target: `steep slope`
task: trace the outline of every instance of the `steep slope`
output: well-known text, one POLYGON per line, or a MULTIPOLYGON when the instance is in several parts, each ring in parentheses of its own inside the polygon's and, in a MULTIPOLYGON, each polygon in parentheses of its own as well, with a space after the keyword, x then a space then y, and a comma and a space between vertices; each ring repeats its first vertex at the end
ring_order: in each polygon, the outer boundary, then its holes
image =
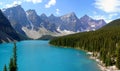
MULTIPOLYGON (((83 29, 86 29, 88 31, 92 30, 96 30, 100 28, 105 25, 106 25, 106 23, 103 19, 97 20, 95 20, 91 18, 87 15, 84 15, 84 16, 80 18, 80 21, 83 26, 83 29)), ((78 27, 79 27, 78 23, 77 26, 78 27)), ((80 24, 80 26, 81 26, 81 25, 80 24)))
POLYGON ((41 19, 45 21, 49 20, 48 19, 48 16, 47 18, 46 14, 42 13, 40 16, 41 19))
POLYGON ((43 36, 47 35, 48 37, 48 35, 53 36, 55 36, 56 31, 57 33, 56 26, 56 25, 52 23, 51 23, 47 20, 43 20, 44 17, 44 19, 48 18, 44 15, 40 15, 42 16, 36 15, 38 14, 34 11, 36 10, 28 10, 26 11, 27 17, 28 19, 31 24, 32 28, 33 29, 28 29, 25 27, 23 27, 23 30, 26 32, 27 36, 31 37, 29 38, 37 39, 43 36))
MULTIPOLYGON (((76 32, 77 31, 81 31, 81 29, 77 29, 76 26, 76 24, 80 24, 80 22, 78 18, 77 17, 73 11, 72 13, 70 13, 60 17, 62 21, 62 23, 60 29, 63 30, 67 30, 76 32)), ((78 28, 82 28, 82 24, 81 26, 78 28)))
POLYGON ((0 9, 0 43, 5 42, 16 41, 20 41, 22 39, 20 37, 12 27, 10 24, 10 23, 6 17, 5 17, 1 11, 0 9))
POLYGON ((36 10, 30 10, 32 9, 26 11, 27 17, 29 21, 33 27, 33 29, 38 30, 40 27, 40 25, 42 22, 41 18, 39 17, 35 11, 36 10))
POLYGON ((39 16, 36 12, 35 10, 31 10, 31 9, 26 11, 25 13, 24 9, 19 5, 16 5, 16 6, 6 9, 3 10, 4 13, 6 17, 7 17, 11 24, 14 29, 19 33, 25 36, 27 36, 31 38, 36 39, 46 35, 49 36, 47 35, 54 36, 61 36, 75 33, 80 32, 95 30, 99 28, 104 25, 105 25, 105 24, 104 20, 95 20, 86 15, 79 19, 74 12, 69 13, 59 17, 57 17, 52 14, 48 17, 44 14, 44 13, 39 16))
POLYGON ((65 46, 69 47, 78 48, 92 52, 93 52, 93 56, 95 56, 101 60, 102 60, 103 63, 107 66, 111 66, 116 64, 116 66, 120 69, 119 59, 120 53, 119 54, 120 50, 119 52, 120 46, 120 28, 119 30, 120 26, 120 19, 116 19, 118 20, 115 20, 111 22, 102 28, 96 31, 88 32, 79 33, 71 35, 60 37, 53 39, 50 41, 50 44, 58 46, 65 46))
POLYGON ((54 23, 50 23, 50 22, 46 20, 42 20, 43 18, 46 19, 45 17, 47 17, 45 15, 41 16, 41 17, 37 14, 35 10, 30 10, 26 11, 28 19, 31 23, 34 28, 32 29, 39 29, 43 27, 48 30, 52 32, 56 32, 56 25, 54 23))
POLYGON ((113 21, 99 29, 100 30, 112 30, 109 28, 118 29, 120 25, 120 19, 117 19, 113 21), (114 27, 113 28, 113 26, 114 26, 114 27))
POLYGON ((52 14, 48 17, 48 21, 51 23, 54 23, 57 27, 61 25, 62 21, 60 18, 61 17, 57 17, 52 14))
POLYGON ((29 30, 31 27, 31 26, 26 16, 26 14, 24 10, 20 5, 16 5, 16 6, 9 8, 3 10, 3 12, 10 22, 13 28, 19 33, 23 35, 25 35, 25 33, 22 29, 22 27, 27 27, 29 30))

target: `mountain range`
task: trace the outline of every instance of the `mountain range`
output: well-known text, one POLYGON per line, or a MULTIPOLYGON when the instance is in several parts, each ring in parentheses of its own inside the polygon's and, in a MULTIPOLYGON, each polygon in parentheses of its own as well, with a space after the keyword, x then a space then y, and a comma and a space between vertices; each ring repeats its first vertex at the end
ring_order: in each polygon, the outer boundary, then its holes
POLYGON ((92 19, 92 18, 87 15, 82 16, 84 17, 78 18, 74 12, 69 13, 62 16, 57 17, 52 14, 50 16, 46 16, 44 13, 40 15, 37 14, 35 10, 30 10, 32 9, 25 11, 20 5, 16 5, 16 6, 5 9, 2 10, 2 11, 7 18, 10 22, 12 26, 18 33, 33 39, 37 39, 45 36, 52 36, 56 37, 57 36, 61 36, 65 35, 70 34, 81 32, 88 31, 93 31, 98 29, 105 25, 106 25, 106 23, 103 19, 97 20, 92 19))

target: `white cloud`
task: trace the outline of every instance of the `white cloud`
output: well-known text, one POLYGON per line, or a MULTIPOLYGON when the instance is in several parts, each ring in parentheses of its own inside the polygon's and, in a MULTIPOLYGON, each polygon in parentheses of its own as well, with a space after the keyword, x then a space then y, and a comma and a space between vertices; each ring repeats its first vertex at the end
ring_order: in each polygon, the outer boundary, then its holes
POLYGON ((8 8, 18 5, 19 5, 23 2, 19 1, 14 1, 14 2, 10 4, 6 4, 6 6, 4 7, 8 8))
POLYGON ((107 17, 103 15, 97 15, 91 16, 92 18, 98 20, 102 19, 106 21, 108 23, 114 19, 112 18, 116 15, 113 16, 112 14, 109 14, 107 17))
POLYGON ((41 0, 25 0, 25 2, 32 2, 33 4, 40 3, 43 1, 41 0))
POLYGON ((105 16, 101 15, 97 15, 93 16, 90 16, 93 18, 97 20, 102 19, 106 20, 104 19, 106 19, 105 16))
POLYGON ((3 5, 2 1, 1 3, 0 1, 0 5, 3 5))
POLYGON ((56 9, 56 14, 59 15, 60 14, 60 10, 58 9, 56 9))
POLYGON ((51 0, 48 2, 49 3, 45 5, 45 8, 50 8, 50 7, 55 5, 56 4, 56 0, 51 0))
POLYGON ((114 14, 109 14, 108 18, 111 19, 116 16, 118 16, 118 14, 116 13, 112 13, 114 14))
POLYGON ((95 0, 95 4, 94 2, 96 8, 97 8, 104 11, 104 12, 109 13, 120 12, 120 0, 95 0))

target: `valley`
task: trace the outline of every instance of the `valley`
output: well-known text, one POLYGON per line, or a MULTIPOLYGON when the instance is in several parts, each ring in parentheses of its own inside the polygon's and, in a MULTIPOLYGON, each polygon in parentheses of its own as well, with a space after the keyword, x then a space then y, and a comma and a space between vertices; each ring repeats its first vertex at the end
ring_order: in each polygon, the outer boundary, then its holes
POLYGON ((70 0, 71 1, 63 0, 12 0, 1 0, 0 3, 0 71, 120 71, 120 16, 120 1, 118 0, 89 0, 87 1, 81 0, 76 1, 70 0))

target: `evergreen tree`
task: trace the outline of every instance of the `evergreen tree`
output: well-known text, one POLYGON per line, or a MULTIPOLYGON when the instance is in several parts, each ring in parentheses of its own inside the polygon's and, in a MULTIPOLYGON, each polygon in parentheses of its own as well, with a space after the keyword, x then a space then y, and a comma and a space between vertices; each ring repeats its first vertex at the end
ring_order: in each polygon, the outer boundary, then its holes
MULTIPOLYGON (((16 43, 14 43, 13 52, 13 56, 10 60, 9 67, 9 71, 17 71, 17 50, 16 43)), ((7 71, 7 68, 5 64, 3 71, 7 71)))
POLYGON ((9 71, 14 71, 14 62, 12 57, 10 60, 9 69, 9 71))
POLYGON ((17 50, 16 43, 14 43, 13 54, 13 58, 10 59, 9 70, 12 71, 17 71, 17 52, 16 54, 17 50))
POLYGON ((7 71, 7 67, 5 63, 4 70, 2 71, 7 71))
POLYGON ((14 43, 13 54, 13 58, 15 71, 17 71, 17 50, 16 43, 14 43))
POLYGON ((116 65, 119 70, 120 68, 120 47, 118 47, 117 50, 117 54, 116 65))

